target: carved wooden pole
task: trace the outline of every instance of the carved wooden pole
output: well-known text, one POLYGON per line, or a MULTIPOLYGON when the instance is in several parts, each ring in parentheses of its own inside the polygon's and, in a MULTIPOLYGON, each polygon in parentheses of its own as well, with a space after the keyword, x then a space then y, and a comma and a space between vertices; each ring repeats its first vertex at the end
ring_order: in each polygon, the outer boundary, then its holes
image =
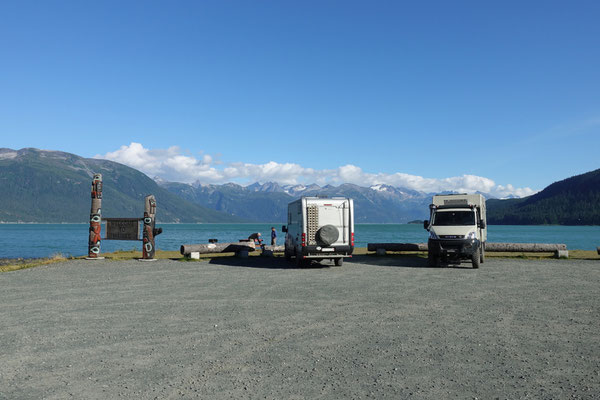
POLYGON ((143 259, 153 259, 155 254, 155 225, 156 205, 156 201, 154 195, 148 195, 145 199, 145 207, 143 223, 144 224, 143 235, 143 259))
POLYGON ((98 258, 98 254, 100 253, 101 239, 101 214, 102 192, 102 174, 94 174, 92 182, 91 193, 91 203, 90 222, 88 248, 88 258, 98 258))

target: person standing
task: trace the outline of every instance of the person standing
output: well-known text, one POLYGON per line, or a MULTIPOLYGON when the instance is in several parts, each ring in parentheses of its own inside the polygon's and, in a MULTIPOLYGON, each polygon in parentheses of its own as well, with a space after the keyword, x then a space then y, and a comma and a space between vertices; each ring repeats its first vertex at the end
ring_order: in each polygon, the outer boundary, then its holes
POLYGON ((277 237, 277 233, 275 228, 273 226, 271 229, 271 244, 272 246, 276 246, 277 237))

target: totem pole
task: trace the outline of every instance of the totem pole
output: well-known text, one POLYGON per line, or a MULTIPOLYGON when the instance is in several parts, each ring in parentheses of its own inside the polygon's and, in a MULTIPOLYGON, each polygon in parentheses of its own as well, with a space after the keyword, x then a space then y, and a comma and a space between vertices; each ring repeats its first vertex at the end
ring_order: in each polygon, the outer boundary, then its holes
POLYGON ((100 253, 101 239, 101 214, 102 192, 102 174, 94 174, 92 182, 91 193, 91 203, 90 222, 88 248, 88 258, 98 258, 98 254, 100 253))
POLYGON ((159 235, 162 231, 162 228, 155 229, 156 201, 154 195, 148 195, 145 199, 145 208, 143 222, 143 259, 153 259, 155 254, 155 236, 159 235))

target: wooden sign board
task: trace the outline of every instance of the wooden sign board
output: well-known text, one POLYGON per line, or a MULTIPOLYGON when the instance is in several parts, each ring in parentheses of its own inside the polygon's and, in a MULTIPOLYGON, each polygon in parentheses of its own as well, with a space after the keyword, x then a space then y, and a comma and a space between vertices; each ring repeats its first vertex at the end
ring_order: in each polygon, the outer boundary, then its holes
POLYGON ((140 218, 103 218, 106 223, 106 240, 140 240, 140 218))

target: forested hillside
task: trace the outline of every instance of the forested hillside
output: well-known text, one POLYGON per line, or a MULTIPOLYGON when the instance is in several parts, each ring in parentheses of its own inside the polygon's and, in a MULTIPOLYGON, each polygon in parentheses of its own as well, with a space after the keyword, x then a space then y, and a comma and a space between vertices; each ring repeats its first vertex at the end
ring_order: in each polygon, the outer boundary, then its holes
POLYGON ((487 200, 488 224, 529 225, 554 224, 567 225, 600 225, 600 169, 553 183, 537 194, 521 199, 495 200, 487 200))
POLYGON ((160 187, 151 179, 139 171, 111 161, 83 158, 69 153, 31 149, 22 149, 17 151, 9 149, 0 149, 0 222, 89 222, 91 176, 95 173, 102 173, 104 182, 102 212, 103 217, 143 217, 144 197, 149 194, 154 194, 158 203, 157 222, 234 222, 240 219, 186 201, 160 187))

